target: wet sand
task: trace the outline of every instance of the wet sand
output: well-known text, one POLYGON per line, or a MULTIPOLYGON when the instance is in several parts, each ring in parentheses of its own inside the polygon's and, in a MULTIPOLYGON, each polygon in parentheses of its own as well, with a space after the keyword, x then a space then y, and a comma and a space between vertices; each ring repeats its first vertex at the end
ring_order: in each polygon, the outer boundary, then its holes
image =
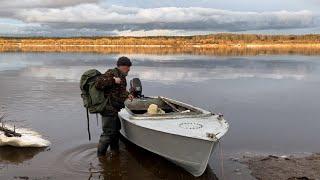
POLYGON ((260 180, 267 180, 271 179, 284 180, 320 180, 320 153, 316 153, 311 155, 305 156, 292 155, 288 156, 278 156, 274 155, 262 156, 244 157, 242 160, 242 163, 246 164, 251 172, 252 176, 260 180))

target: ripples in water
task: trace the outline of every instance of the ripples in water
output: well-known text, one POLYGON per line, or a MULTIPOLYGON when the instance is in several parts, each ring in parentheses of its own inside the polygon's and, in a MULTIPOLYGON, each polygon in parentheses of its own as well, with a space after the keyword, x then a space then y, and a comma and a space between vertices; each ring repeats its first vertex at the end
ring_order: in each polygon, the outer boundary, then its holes
MULTIPOLYGON (((91 144, 86 144, 78 146, 66 151, 57 159, 55 167, 62 167, 64 172, 62 173, 70 173, 79 176, 88 176, 88 179, 161 179, 194 179, 194 177, 179 167, 171 163, 165 159, 157 155, 143 149, 133 144, 122 138, 120 145, 120 149, 118 153, 108 151, 106 157, 100 158, 97 157, 96 152, 97 145, 93 143, 91 144)), ((209 166, 201 179, 218 179, 209 166)))

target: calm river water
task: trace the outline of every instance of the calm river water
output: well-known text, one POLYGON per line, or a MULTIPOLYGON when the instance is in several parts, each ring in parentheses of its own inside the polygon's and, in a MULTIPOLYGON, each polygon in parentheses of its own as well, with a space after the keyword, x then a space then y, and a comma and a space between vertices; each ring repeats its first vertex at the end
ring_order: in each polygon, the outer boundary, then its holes
MULTIPOLYGON (((227 57, 180 55, 128 55, 133 61, 134 66, 127 80, 137 76, 142 80, 144 95, 160 95, 169 97, 216 112, 223 112, 230 125, 230 130, 223 140, 222 146, 225 156, 224 175, 225 179, 251 179, 247 171, 241 170, 242 166, 233 162, 229 158, 246 152, 255 153, 281 153, 285 154, 309 152, 320 152, 319 133, 320 123, 320 56, 269 56, 227 57)), ((0 53, 0 108, 8 114, 7 119, 18 121, 16 125, 29 127, 39 132, 52 142, 51 147, 44 149, 21 149, 6 147, 0 148, 0 179, 184 179, 194 179, 191 175, 160 157, 148 152, 125 141, 121 142, 121 151, 119 156, 112 156, 104 161, 99 161, 96 157, 96 146, 101 130, 101 122, 97 123, 93 115, 91 124, 92 141, 88 141, 86 126, 86 114, 82 104, 78 82, 81 75, 86 69, 95 68, 104 71, 114 66, 115 62, 119 55, 108 54, 68 53, 0 53)), ((220 167, 219 152, 217 148, 211 159, 206 173, 198 179, 214 179, 221 176, 220 167)))

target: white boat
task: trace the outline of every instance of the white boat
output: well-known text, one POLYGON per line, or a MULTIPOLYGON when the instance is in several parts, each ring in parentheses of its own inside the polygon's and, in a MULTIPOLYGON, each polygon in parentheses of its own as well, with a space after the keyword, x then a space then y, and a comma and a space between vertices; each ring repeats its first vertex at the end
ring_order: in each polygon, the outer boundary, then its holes
POLYGON ((125 138, 137 145, 161 156, 181 167, 196 177, 201 176, 204 172, 214 148, 220 139, 225 135, 228 130, 229 126, 228 124, 222 115, 216 115, 208 111, 174 100, 164 97, 144 97, 140 98, 137 98, 132 101, 125 101, 125 107, 119 112, 119 116, 122 127, 120 131, 125 138), (160 108, 165 111, 165 114, 155 114, 151 115, 146 113, 150 104, 156 104, 160 108))

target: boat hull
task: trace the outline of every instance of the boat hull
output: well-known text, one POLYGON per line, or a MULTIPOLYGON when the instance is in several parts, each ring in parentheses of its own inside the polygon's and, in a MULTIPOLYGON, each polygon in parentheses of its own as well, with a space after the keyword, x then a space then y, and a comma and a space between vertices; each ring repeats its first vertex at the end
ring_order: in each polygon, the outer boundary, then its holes
POLYGON ((179 166, 183 168, 190 173, 196 177, 202 175, 206 168, 212 152, 217 142, 213 141, 206 140, 193 138, 179 135, 167 133, 139 126, 125 119, 120 116, 121 123, 122 127, 120 131, 123 136, 130 141, 135 144, 147 150, 157 154, 165 158, 179 166))

